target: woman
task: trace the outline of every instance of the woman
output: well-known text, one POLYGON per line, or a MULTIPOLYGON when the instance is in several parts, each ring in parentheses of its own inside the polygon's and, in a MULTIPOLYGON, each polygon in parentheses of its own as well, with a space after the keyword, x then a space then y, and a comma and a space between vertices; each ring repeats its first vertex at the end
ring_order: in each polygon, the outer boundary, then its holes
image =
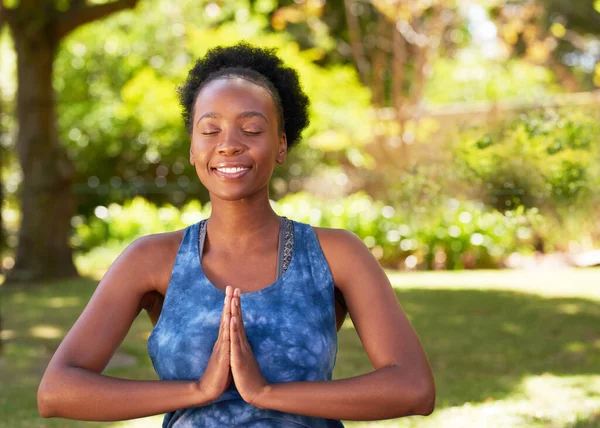
POLYGON ((273 51, 241 43, 233 47, 215 48, 197 62, 179 93, 191 141, 190 161, 210 195, 212 210, 209 218, 178 231, 140 237, 123 252, 106 273, 90 301, 53 356, 38 390, 38 405, 41 416, 100 421, 122 420, 165 413, 163 427, 282 426, 330 427, 343 426, 339 420, 374 420, 432 413, 435 400, 435 386, 430 366, 417 336, 399 304, 384 271, 361 240, 350 231, 315 227, 276 215, 269 202, 268 185, 276 163, 282 164, 308 124, 308 99, 301 88, 296 71, 285 66, 273 51), (101 374, 142 308, 147 310, 155 326, 148 341, 148 350, 160 381, 145 381, 113 378, 101 374), (375 371, 348 379, 330 380, 337 353, 337 333, 348 310, 375 371))

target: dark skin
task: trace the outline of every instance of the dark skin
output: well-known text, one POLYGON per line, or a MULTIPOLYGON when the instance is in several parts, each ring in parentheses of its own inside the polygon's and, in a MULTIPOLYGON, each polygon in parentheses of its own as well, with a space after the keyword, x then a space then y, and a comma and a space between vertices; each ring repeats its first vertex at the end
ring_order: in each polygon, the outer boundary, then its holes
MULTIPOLYGON (((435 394, 433 375, 420 341, 400 305, 385 273, 364 243, 355 234, 342 229, 314 228, 337 288, 342 292, 355 327, 375 371, 351 378, 327 381, 269 384, 263 377, 246 337, 241 315, 240 294, 264 288, 275 281, 280 218, 271 208, 268 196, 268 184, 276 164, 286 163, 287 141, 278 124, 275 104, 267 89, 241 78, 220 78, 207 84, 198 94, 194 111, 190 158, 199 178, 209 191, 212 205, 202 260, 203 270, 212 284, 225 292, 220 331, 207 367, 201 378, 194 381, 140 381, 104 376, 102 372, 143 308, 155 325, 160 314, 183 231, 149 235, 138 239, 121 254, 101 280, 92 298, 53 356, 38 390, 38 406, 42 416, 101 421, 132 419, 205 404, 215 399, 234 381, 243 399, 257 407, 319 417, 350 420, 376 420, 412 415, 428 415, 434 410, 435 394), (210 167, 221 161, 239 161, 252 167, 242 179, 227 180, 217 176, 210 167)), ((338 331, 346 315, 342 307, 335 302, 338 331)))

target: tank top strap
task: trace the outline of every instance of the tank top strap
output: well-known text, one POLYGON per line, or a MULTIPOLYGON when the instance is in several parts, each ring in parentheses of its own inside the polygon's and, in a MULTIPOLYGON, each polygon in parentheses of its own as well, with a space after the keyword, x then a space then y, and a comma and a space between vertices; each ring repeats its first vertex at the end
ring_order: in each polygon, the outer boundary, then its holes
POLYGON ((197 271, 189 267, 194 266, 195 240, 197 233, 199 222, 187 226, 183 230, 183 234, 172 271, 169 286, 165 299, 171 294, 186 292, 185 289, 193 285, 193 279, 197 271))
POLYGON ((294 225, 292 221, 284 216, 281 216, 281 218, 278 251, 277 272, 277 279, 288 269, 293 253, 295 236, 294 238, 294 225))
POLYGON ((333 295, 333 291, 334 287, 333 282, 333 277, 318 238, 312 226, 309 224, 302 223, 304 231, 304 237, 303 241, 306 248, 307 255, 309 260, 308 266, 310 266, 311 272, 317 287, 321 292, 333 295))

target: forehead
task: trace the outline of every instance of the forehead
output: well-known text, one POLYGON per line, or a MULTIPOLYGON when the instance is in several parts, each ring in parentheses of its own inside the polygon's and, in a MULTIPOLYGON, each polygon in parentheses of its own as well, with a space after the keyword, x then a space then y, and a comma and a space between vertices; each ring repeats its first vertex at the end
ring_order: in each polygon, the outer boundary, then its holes
POLYGON ((224 116, 229 112, 233 113, 245 110, 257 110, 262 112, 266 115, 273 115, 276 109, 272 98, 270 94, 265 88, 240 77, 220 77, 206 84, 200 91, 195 101, 194 110, 196 118, 200 114, 208 112, 218 112, 224 116))

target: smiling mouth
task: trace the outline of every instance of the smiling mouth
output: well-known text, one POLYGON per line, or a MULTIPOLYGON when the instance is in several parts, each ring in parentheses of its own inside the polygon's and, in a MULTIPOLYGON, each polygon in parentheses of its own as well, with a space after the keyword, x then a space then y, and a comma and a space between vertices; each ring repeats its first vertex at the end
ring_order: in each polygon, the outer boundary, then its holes
POLYGON ((234 168, 212 168, 212 171, 219 177, 225 179, 235 179, 240 178, 246 175, 252 167, 236 167, 234 168))

